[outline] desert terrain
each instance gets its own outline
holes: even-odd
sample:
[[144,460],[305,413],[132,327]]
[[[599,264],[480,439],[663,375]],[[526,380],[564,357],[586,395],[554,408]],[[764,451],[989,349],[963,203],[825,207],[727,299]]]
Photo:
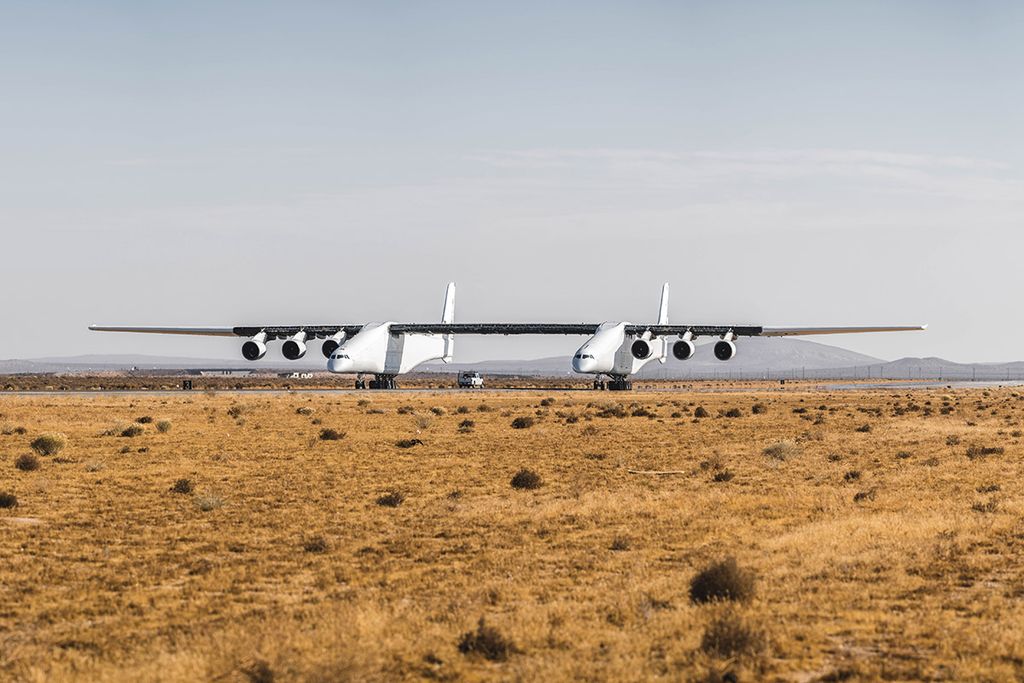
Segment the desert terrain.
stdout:
[[586,391],[289,393],[204,392],[0,395],[0,679],[26,681],[652,680],[1018,680],[1024,677],[1024,495],[1023,396],[1017,389],[879,389],[830,393],[813,387],[716,387],[612,393]]

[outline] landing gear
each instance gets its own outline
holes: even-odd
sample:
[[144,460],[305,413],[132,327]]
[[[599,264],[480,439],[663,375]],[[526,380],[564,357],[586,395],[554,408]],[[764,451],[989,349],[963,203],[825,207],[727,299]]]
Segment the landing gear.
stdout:
[[632,383],[624,376],[611,376],[607,382],[600,379],[595,379],[593,385],[594,390],[623,391],[628,391],[632,390]]
[[628,391],[632,390],[632,383],[624,377],[613,377],[607,384],[607,389],[610,391]]
[[[375,374],[375,379],[369,381],[368,388],[372,390],[381,390],[398,389],[397,385],[395,381],[395,375]],[[356,389],[367,389],[367,382],[361,378],[356,380]]]

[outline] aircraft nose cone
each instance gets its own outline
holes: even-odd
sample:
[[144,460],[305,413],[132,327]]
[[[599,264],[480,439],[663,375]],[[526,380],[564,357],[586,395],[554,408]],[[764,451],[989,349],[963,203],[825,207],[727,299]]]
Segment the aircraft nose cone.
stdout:
[[352,363],[350,359],[332,358],[328,359],[327,368],[330,373],[345,373],[351,371]]
[[580,373],[594,373],[595,363],[594,359],[586,358],[574,358],[572,365],[575,372]]

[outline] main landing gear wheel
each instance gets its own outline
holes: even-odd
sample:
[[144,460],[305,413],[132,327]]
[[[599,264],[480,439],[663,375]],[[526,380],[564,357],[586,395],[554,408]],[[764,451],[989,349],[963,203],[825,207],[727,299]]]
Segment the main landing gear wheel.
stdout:
[[359,379],[358,378],[355,382],[355,389],[359,390],[362,389],[366,389],[366,384],[365,380]]
[[632,390],[632,382],[624,378],[614,378],[606,384],[609,391],[628,391]]
[[603,390],[607,387],[605,387],[605,382],[604,382],[600,380],[595,380],[593,386],[594,390]]
[[375,375],[375,379],[369,382],[369,389],[374,390],[392,390],[398,388],[393,375]]

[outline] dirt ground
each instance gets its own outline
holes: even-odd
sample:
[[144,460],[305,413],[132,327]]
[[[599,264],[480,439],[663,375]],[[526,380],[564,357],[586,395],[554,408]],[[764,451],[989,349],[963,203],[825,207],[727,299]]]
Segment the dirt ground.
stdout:
[[[1014,389],[825,392],[795,388],[658,392],[451,392],[375,393],[0,395],[0,679],[109,681],[564,680],[1019,680],[1024,677],[1024,447],[1021,443],[1024,396]],[[695,600],[691,585],[701,571],[730,557],[751,591],[705,602]]]

